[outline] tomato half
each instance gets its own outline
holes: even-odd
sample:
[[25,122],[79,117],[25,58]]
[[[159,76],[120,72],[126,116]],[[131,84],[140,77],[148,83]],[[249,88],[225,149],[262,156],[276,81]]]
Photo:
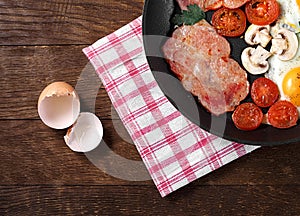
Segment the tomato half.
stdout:
[[258,25],[268,25],[276,21],[280,13],[280,7],[277,1],[275,0],[252,0],[246,4],[245,9],[246,15],[250,23]]
[[205,7],[206,11],[213,10],[217,10],[218,8],[222,7],[223,3],[223,1],[208,1],[205,3]]
[[245,131],[253,130],[259,127],[262,122],[263,118],[263,114],[261,109],[256,105],[253,103],[251,103],[247,102],[249,103],[244,103],[239,105],[235,110],[232,115],[232,119],[236,127],[241,130],[247,130]]
[[268,107],[272,105],[278,99],[279,95],[279,91],[277,86],[273,81],[269,79],[264,77],[261,77],[257,79],[252,83],[251,92],[251,97],[254,103],[259,106],[262,107]]
[[268,121],[273,127],[280,128],[289,128],[296,125],[298,118],[298,111],[295,105],[288,101],[278,101],[272,105],[268,111],[267,115],[268,119]]
[[225,8],[223,7],[214,12],[214,13],[212,17],[212,24],[216,30],[218,34],[229,37],[235,37],[239,36],[243,34],[246,28],[246,16],[244,12],[240,9],[231,9]]

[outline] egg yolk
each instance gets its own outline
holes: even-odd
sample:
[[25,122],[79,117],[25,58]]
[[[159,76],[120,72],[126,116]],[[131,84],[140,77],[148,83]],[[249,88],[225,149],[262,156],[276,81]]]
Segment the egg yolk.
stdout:
[[288,73],[287,73],[283,79],[282,86],[283,92],[290,100],[295,106],[300,106],[300,67],[299,67],[291,69]]

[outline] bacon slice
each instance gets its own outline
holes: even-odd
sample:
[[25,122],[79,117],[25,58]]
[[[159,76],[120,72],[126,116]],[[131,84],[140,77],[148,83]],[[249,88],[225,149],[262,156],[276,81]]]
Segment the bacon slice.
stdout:
[[169,64],[171,69],[181,81],[186,90],[190,91],[194,95],[198,97],[200,103],[213,114],[218,115],[228,111],[232,111],[247,95],[249,91],[249,84],[247,80],[247,74],[234,59],[229,58],[230,52],[230,46],[226,39],[216,33],[213,27],[204,20],[203,20],[192,26],[183,26],[176,29],[171,38],[167,40],[163,47],[163,51],[166,59]]

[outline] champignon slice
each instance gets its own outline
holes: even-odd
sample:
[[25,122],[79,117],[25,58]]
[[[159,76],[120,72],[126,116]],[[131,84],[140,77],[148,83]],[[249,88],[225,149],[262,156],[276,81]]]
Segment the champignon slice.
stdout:
[[245,33],[245,42],[250,45],[254,45],[259,44],[263,47],[266,47],[269,42],[270,42],[272,38],[269,33],[270,33],[270,26],[268,25],[260,26],[253,24],[251,24],[248,28]]
[[276,55],[280,55],[284,53],[284,50],[287,50],[288,46],[287,40],[282,38],[273,38],[272,41],[272,45],[270,51],[271,53]]
[[257,48],[256,49],[251,47],[249,47],[243,50],[241,57],[242,63],[245,69],[250,73],[254,75],[256,75],[264,73],[269,69],[269,64],[267,60],[271,55],[271,53],[266,50],[261,46],[257,46]]
[[298,49],[299,43],[296,34],[288,29],[283,28],[279,30],[277,34],[272,40],[272,45],[270,51],[273,54],[277,55],[280,60],[285,61],[291,60],[296,54]]

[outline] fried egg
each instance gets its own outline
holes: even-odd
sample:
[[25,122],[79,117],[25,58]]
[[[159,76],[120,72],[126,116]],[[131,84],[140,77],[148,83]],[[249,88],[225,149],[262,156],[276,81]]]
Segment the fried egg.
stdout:
[[287,28],[297,33],[300,32],[300,28],[299,24],[300,18],[300,0],[277,0],[277,1],[280,5],[280,15],[276,23],[275,28],[272,29],[275,30],[282,27],[283,27]]
[[[298,49],[296,54],[291,60],[285,61],[280,60],[276,54],[272,56],[268,59],[270,66],[270,70],[264,75],[273,81],[277,84],[280,94],[280,100],[287,100],[293,103],[298,108],[299,116],[300,118],[300,49],[298,45]],[[300,19],[300,0],[277,0],[280,5],[281,13],[275,25],[271,27],[271,35],[273,36],[282,28],[286,28],[296,33],[297,38],[300,43],[300,29],[299,25]]]

